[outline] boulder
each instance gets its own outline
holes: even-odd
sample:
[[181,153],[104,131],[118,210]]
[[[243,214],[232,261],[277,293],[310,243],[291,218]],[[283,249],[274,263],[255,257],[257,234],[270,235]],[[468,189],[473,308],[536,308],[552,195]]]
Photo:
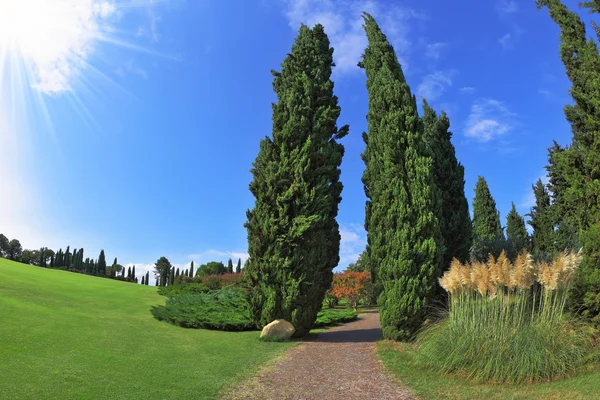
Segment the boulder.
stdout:
[[260,338],[268,338],[284,340],[290,339],[295,332],[294,326],[289,322],[283,319],[277,319],[270,323],[264,327],[261,333]]

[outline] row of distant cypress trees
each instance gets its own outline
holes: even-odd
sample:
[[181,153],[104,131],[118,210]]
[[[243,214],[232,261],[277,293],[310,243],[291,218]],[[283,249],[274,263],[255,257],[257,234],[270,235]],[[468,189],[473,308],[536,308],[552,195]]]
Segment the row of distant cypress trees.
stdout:
[[[256,199],[254,208],[247,213],[249,256],[246,277],[253,289],[251,300],[254,319],[260,327],[277,318],[288,319],[295,327],[297,336],[305,335],[312,326],[332,278],[332,271],[339,261],[340,234],[336,218],[341,197],[340,167],[345,148],[338,142],[348,133],[348,126],[338,128],[337,121],[340,111],[330,78],[334,52],[321,24],[311,29],[302,25],[290,53],[275,76],[273,85],[278,101],[273,106],[273,134],[261,141],[260,150],[252,169],[253,178],[250,189]],[[472,234],[467,202],[464,193],[464,169],[456,158],[446,113],[439,115],[424,101],[424,117],[418,115],[416,98],[410,91],[393,48],[373,18],[365,13],[363,17],[368,44],[359,66],[365,70],[369,98],[368,131],[362,135],[367,146],[362,156],[366,166],[363,181],[367,198],[365,227],[368,234],[367,251],[373,278],[384,289],[379,300],[383,332],[387,338],[402,339],[412,336],[425,317],[425,309],[437,297],[437,279],[453,256],[465,260],[469,256]]]

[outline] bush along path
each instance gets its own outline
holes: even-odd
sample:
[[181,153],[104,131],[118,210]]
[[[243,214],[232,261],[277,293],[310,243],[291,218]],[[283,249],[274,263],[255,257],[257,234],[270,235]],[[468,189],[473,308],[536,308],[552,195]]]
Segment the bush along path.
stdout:
[[374,348],[375,342],[382,339],[378,312],[370,312],[361,315],[359,319],[339,327],[334,328],[307,339],[289,351],[276,363],[267,367],[256,376],[231,388],[222,396],[226,399],[318,399],[322,400],[345,399],[384,399],[407,400],[412,399],[407,389],[393,383],[389,377],[383,373],[380,362],[375,359]]

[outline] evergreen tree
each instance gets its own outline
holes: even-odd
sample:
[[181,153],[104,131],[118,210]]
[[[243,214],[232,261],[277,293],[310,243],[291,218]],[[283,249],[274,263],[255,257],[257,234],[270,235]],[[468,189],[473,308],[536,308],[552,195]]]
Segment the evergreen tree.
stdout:
[[71,263],[71,259],[70,246],[67,246],[64,256],[63,265],[61,266],[70,267]]
[[159,287],[157,286],[159,286],[159,281],[158,276],[155,281],[155,286]]
[[507,247],[508,257],[513,261],[519,253],[524,249],[529,250],[529,235],[526,229],[524,219],[517,211],[513,202],[512,207],[507,216],[506,232],[507,240]]
[[101,250],[97,263],[97,274],[100,275],[105,276],[106,274],[106,260],[104,250]]
[[551,208],[550,195],[542,181],[539,178],[535,185],[532,186],[535,198],[535,204],[528,215],[531,219],[527,223],[533,228],[532,243],[532,253],[537,259],[548,260],[552,259],[554,248],[553,240],[554,232],[554,220]]
[[312,29],[302,25],[290,54],[283,60],[281,72],[273,72],[274,78],[273,87],[278,100],[273,106],[273,124],[272,137],[263,139],[252,170],[253,178],[250,189],[255,198],[254,208],[247,212],[247,224],[250,260],[245,275],[253,291],[251,298],[252,315],[259,328],[279,317],[290,321],[296,329],[295,336],[304,336],[312,326],[321,307],[324,296],[332,281],[334,267],[338,266],[340,237],[336,218],[341,197],[340,169],[344,148],[338,141],[348,133],[347,125],[338,130],[336,123],[340,113],[337,97],[333,93],[334,83],[330,80],[333,63],[333,51],[322,26],[318,24]]
[[45,250],[42,246],[39,251],[39,258],[40,256],[39,262],[39,266],[41,267],[45,267]]
[[145,283],[144,279],[146,278],[143,276],[142,276],[141,280],[141,284],[144,285]]
[[61,247],[58,252],[56,254],[54,266],[58,268],[60,268],[63,264],[63,252]]
[[146,272],[146,277],[145,279],[146,285],[149,285],[149,271]]
[[241,274],[241,258],[239,258],[238,261],[236,268],[236,271],[235,272],[239,274],[240,272]]
[[50,259],[50,268],[54,268],[55,257],[53,254]]
[[173,285],[174,284],[175,276],[175,268],[173,268],[172,267],[169,281],[169,285]]
[[233,263],[231,258],[229,258],[228,263],[227,269],[227,273],[233,273]]
[[195,262],[191,261],[189,272],[189,277],[193,277],[194,275],[194,263]]
[[178,277],[180,273],[180,271],[178,267],[176,271],[175,277]]
[[[575,215],[574,221],[579,231],[578,240],[584,251],[583,261],[579,269],[578,280],[573,291],[572,298],[573,308],[596,323],[600,324],[600,160],[600,76],[600,56],[595,40],[587,38],[585,26],[577,13],[571,11],[559,0],[537,0],[538,7],[546,6],[549,10],[550,16],[561,30],[560,56],[572,85],[570,92],[575,104],[565,106],[566,119],[570,122],[573,135],[571,145],[564,156],[573,162],[574,169],[565,176],[567,189],[565,193],[563,206],[569,207]],[[585,1],[584,6],[589,8],[592,13],[599,13],[600,1]],[[600,29],[595,25],[597,37],[600,41]]]
[[157,260],[154,267],[155,271],[155,276],[157,276],[157,285],[166,286],[168,278],[171,272],[172,266],[168,259],[166,257],[162,257]]
[[131,271],[131,267],[128,267],[127,278],[127,279],[131,279],[132,277]]
[[367,147],[362,156],[366,166],[363,176],[363,182],[367,199],[365,227],[367,231],[367,251],[371,266],[376,268],[372,272],[382,284],[383,290],[379,298],[381,324],[384,336],[390,339],[401,340],[411,338],[420,327],[426,316],[426,308],[431,303],[441,271],[441,259],[443,247],[438,218],[440,210],[440,201],[432,170],[432,161],[424,139],[422,122],[418,115],[416,99],[411,93],[393,48],[373,18],[365,13],[363,17],[368,43],[359,66],[365,69],[369,102],[368,133],[363,135]]
[[135,264],[134,266],[133,264],[132,273],[132,277],[133,279],[137,279],[136,276]]
[[433,164],[433,170],[435,182],[438,188],[441,201],[440,229],[444,242],[445,249],[442,259],[442,269],[447,270],[454,256],[462,262],[467,262],[472,242],[472,224],[469,213],[468,204],[465,194],[464,166],[457,161],[454,147],[451,141],[452,134],[449,130],[451,122],[444,111],[439,118],[433,110],[424,99],[423,106],[424,139],[429,146]]
[[497,258],[505,246],[505,241],[503,232],[500,221],[500,215],[496,207],[496,203],[491,194],[486,180],[481,176],[479,176],[474,190],[475,194],[473,202],[473,246],[471,252],[471,258],[475,261],[486,261],[490,253]]

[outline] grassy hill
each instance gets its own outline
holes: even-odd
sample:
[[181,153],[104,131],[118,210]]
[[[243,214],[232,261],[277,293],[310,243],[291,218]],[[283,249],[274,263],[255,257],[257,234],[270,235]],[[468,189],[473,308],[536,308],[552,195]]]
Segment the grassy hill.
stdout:
[[263,343],[258,340],[259,332],[245,332],[241,333],[183,329],[154,319],[149,311],[151,306],[164,303],[164,297],[157,295],[156,288],[72,273],[35,267],[0,259],[0,399],[201,399],[214,398],[219,390],[252,373],[255,368],[292,345],[288,343]]

